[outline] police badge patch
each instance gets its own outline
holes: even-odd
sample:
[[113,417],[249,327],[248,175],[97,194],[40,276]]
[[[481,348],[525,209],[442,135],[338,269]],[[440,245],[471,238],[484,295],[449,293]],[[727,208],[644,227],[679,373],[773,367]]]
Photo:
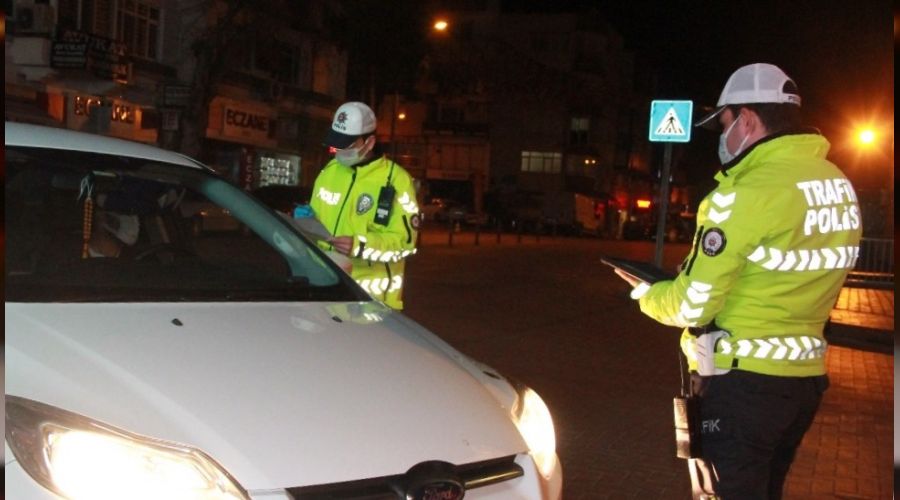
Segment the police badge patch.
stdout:
[[358,198],[356,206],[356,214],[361,215],[369,211],[374,205],[374,200],[372,196],[366,193],[364,193]]
[[702,244],[701,244],[703,253],[708,256],[715,256],[719,254],[724,250],[727,241],[724,232],[718,228],[710,228],[702,235]]

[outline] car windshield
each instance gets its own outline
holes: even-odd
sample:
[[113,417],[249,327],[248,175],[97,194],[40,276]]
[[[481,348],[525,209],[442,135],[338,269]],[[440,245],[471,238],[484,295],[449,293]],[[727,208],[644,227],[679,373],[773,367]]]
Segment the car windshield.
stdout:
[[234,185],[203,169],[122,156],[29,147],[7,147],[5,197],[6,231],[6,301],[41,302],[328,301],[365,299],[358,287],[323,254],[299,234],[288,221]]

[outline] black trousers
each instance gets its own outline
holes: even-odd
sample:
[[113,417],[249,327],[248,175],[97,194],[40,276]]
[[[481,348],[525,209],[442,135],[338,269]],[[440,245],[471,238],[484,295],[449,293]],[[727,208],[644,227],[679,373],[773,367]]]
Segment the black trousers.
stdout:
[[801,440],[810,427],[828,384],[828,376],[804,377],[781,377],[758,374],[735,369],[724,375],[704,377],[692,373],[691,390],[700,400],[701,459],[696,462],[708,480],[703,489],[721,499],[780,499],[787,474]]

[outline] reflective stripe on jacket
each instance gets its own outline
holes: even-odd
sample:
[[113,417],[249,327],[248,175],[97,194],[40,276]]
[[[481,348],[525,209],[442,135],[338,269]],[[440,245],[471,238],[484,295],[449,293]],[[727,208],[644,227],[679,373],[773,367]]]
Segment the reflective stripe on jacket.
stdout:
[[[395,309],[402,309],[402,289],[404,276],[405,258],[415,252],[419,216],[413,179],[403,168],[383,156],[361,166],[347,167],[333,160],[326,165],[315,181],[310,203],[317,218],[336,236],[353,236],[353,242],[351,254],[352,276],[369,294]],[[375,221],[380,193],[387,184],[389,177],[395,193],[390,215],[385,226]],[[332,249],[327,243],[319,242],[323,249]]]
[[[640,299],[641,311],[665,324],[686,327],[714,324],[730,333],[727,350],[721,341],[716,351],[716,365],[721,368],[733,367],[764,374],[788,376],[811,376],[825,374],[823,356],[775,356],[795,350],[787,340],[808,338],[824,351],[823,328],[848,273],[858,255],[862,224],[855,192],[843,173],[825,158],[830,145],[825,138],[816,134],[777,135],[757,143],[732,167],[716,175],[718,185],[701,203],[698,210],[697,231],[692,252],[683,264],[683,270],[674,280],[656,283]],[[693,336],[685,330],[681,343],[693,369],[697,368],[691,347]],[[742,345],[757,354],[737,356]]]

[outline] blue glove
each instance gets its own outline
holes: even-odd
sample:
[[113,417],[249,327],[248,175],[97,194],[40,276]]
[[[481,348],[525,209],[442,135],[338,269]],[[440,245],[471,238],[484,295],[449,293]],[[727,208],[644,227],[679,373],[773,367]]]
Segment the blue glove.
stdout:
[[294,218],[303,218],[314,217],[314,213],[312,208],[308,205],[297,205],[294,210],[293,215]]

